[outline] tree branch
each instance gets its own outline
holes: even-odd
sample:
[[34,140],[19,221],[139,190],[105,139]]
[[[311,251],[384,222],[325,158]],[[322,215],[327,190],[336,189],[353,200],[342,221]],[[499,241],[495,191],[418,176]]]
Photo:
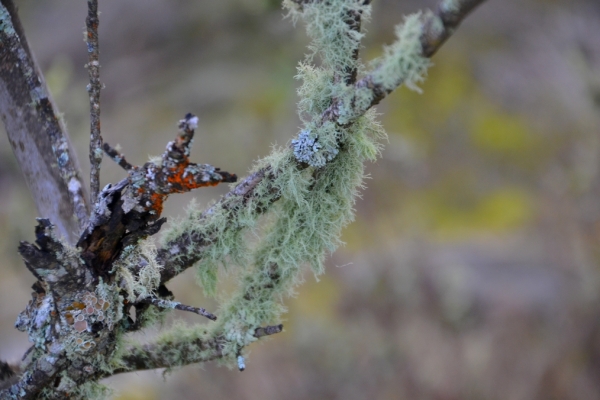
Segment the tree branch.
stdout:
[[281,324],[273,326],[260,327],[256,329],[254,335],[256,338],[260,338],[264,336],[268,336],[279,333],[283,331],[283,326],[284,325]]
[[87,66],[90,82],[87,88],[90,98],[90,146],[89,150],[90,168],[90,195],[91,203],[95,204],[100,188],[99,176],[100,174],[100,165],[103,157],[100,117],[100,93],[101,89],[100,76],[99,51],[98,30],[99,21],[98,14],[98,4],[97,0],[88,0],[88,14],[86,20],[87,33],[86,37],[88,54],[88,62]]
[[222,356],[222,346],[223,338],[219,337],[212,337],[196,336],[191,331],[188,335],[184,335],[176,338],[169,336],[163,337],[151,344],[131,347],[126,350],[125,354],[120,360],[122,367],[112,372],[112,375],[128,372],[162,368],[168,368],[181,366],[218,359]]
[[[467,15],[486,0],[444,0],[439,4],[435,13],[429,12],[424,15],[422,22],[422,28],[420,36],[421,48],[420,52],[423,57],[428,58],[432,57],[441,47],[454,32]],[[370,102],[364,107],[356,109],[355,113],[359,115],[368,109],[376,105],[403,82],[399,82],[395,85],[386,87],[377,77],[377,70],[375,70],[356,83],[355,88],[358,91],[367,89],[371,92],[372,98]],[[336,115],[335,107],[339,107],[339,104],[333,103],[331,111],[332,115]],[[355,103],[358,99],[355,97],[351,103]],[[378,69],[382,69],[381,65]]]
[[[230,225],[226,228],[234,230],[243,229],[237,222],[239,213],[261,214],[273,203],[278,200],[277,189],[271,184],[277,179],[277,174],[270,165],[261,168],[242,180],[218,202],[199,216],[200,223],[207,224],[218,209],[230,213]],[[462,0],[452,1],[444,0],[438,7],[437,13],[427,13],[422,22],[420,35],[422,47],[419,51],[423,57],[430,57],[439,49],[460,23],[474,8],[485,0]],[[208,249],[215,241],[215,236],[218,232],[201,232],[192,230],[183,232],[166,243],[163,249],[159,250],[158,260],[164,267],[161,273],[161,281],[165,283],[200,260],[199,251],[189,251],[192,243],[198,248]],[[348,101],[353,107],[350,121],[377,104],[394,89],[384,89],[382,83],[375,80],[375,74],[371,73],[354,84],[356,94]],[[321,116],[321,124],[331,121],[341,125],[351,123],[347,120],[340,121],[342,102],[335,99],[331,105]],[[260,187],[261,193],[267,192],[271,194],[268,203],[257,201],[260,197],[256,190]],[[371,100],[366,103],[357,101],[359,91],[366,91]],[[305,163],[297,162],[298,170],[306,169],[309,165]],[[315,0],[297,0],[299,4],[309,3]],[[398,82],[393,88],[400,86],[403,82]]]
[[[175,337],[170,335],[164,336],[153,343],[139,346],[132,346],[125,351],[125,356],[121,359],[122,365],[119,369],[114,371],[112,375],[122,373],[161,368],[168,368],[215,360],[222,357],[222,349],[225,341],[221,335],[211,336],[197,336],[191,331],[186,335]],[[272,326],[260,327],[255,330],[254,335],[257,339],[279,333],[283,331],[283,324]]]
[[73,244],[86,223],[89,209],[86,193],[81,176],[80,169],[66,130],[53,103],[42,75],[32,56],[12,0],[1,0],[0,5],[0,93],[0,115],[4,123],[10,143],[34,200],[40,216],[51,219],[56,226],[60,234]]
[[[428,57],[432,57],[455,31],[465,18],[478,6],[486,0],[445,0],[439,4],[434,15],[426,19],[421,37],[421,41],[423,49],[423,56]],[[442,26],[438,25],[441,20]]]

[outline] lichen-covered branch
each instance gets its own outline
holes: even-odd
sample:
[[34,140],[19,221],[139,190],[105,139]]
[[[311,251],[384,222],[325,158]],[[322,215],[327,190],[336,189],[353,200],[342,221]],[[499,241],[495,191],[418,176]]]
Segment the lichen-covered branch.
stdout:
[[56,226],[58,233],[73,244],[87,221],[89,209],[79,166],[64,125],[51,98],[42,75],[32,56],[12,0],[1,0],[0,6],[0,115],[6,129],[10,143],[34,200],[40,216],[51,219]]
[[86,37],[88,56],[87,68],[90,82],[87,88],[89,94],[90,108],[90,146],[89,150],[90,168],[90,192],[91,204],[95,203],[100,189],[100,184],[99,180],[100,172],[100,167],[103,155],[100,116],[100,96],[101,88],[100,75],[99,52],[98,27],[99,26],[98,9],[98,0],[88,0],[88,14],[86,20],[86,26],[87,30]]
[[[401,84],[413,85],[418,82],[413,82],[411,76],[399,76],[402,72],[399,68],[403,62],[417,61],[419,56],[426,58],[432,57],[455,31],[467,15],[486,0],[443,0],[434,12],[428,11],[421,15],[418,21],[405,21],[415,25],[412,32],[408,31],[403,32],[397,31],[399,38],[398,46],[393,45],[389,47],[389,51],[387,55],[375,69],[355,84],[356,95],[349,100],[356,108],[352,111],[357,115],[376,105]],[[415,42],[413,60],[408,59],[403,51],[410,50],[402,48],[402,41],[408,40],[407,35],[419,35],[420,47]],[[335,115],[336,111],[332,109],[331,113]]]
[[[224,337],[208,333],[200,333],[200,330],[180,326],[149,344],[133,346],[129,347],[123,352],[124,356],[120,358],[121,367],[113,371],[113,374],[161,368],[171,368],[218,359],[223,356],[222,350],[226,341]],[[253,334],[256,339],[276,334],[283,331],[283,324],[272,326],[258,327]]]
[[[257,324],[277,320],[281,311],[277,304],[297,282],[300,264],[309,263],[316,274],[321,273],[324,253],[337,248],[340,229],[353,218],[352,205],[363,178],[363,162],[376,157],[378,150],[377,140],[382,134],[369,109],[387,94],[403,83],[416,90],[430,63],[424,53],[422,38],[430,35],[431,18],[442,18],[431,13],[411,15],[397,29],[398,41],[386,48],[385,55],[374,63],[372,71],[355,83],[351,74],[340,80],[340,71],[352,71],[358,63],[356,50],[361,40],[356,24],[348,23],[348,15],[368,16],[370,10],[362,1],[323,1],[288,2],[288,7],[307,23],[307,31],[312,40],[312,52],[299,69],[299,78],[305,82],[300,89],[299,111],[304,127],[290,147],[262,162],[257,170],[237,186],[218,203],[203,213],[192,211],[187,220],[167,233],[158,259],[166,265],[161,275],[163,283],[195,262],[206,292],[214,291],[218,263],[245,265],[240,291],[221,309],[215,332],[228,340],[223,341],[222,353],[225,359],[240,356],[242,349],[257,338],[252,334]],[[249,250],[243,242],[241,232],[252,230],[259,215],[267,211],[274,212],[277,216],[270,230],[261,240],[257,249]],[[318,54],[323,64],[317,67],[309,63]],[[445,3],[440,8],[443,14],[449,5]]]
[[127,348],[120,360],[121,367],[115,370],[112,374],[160,368],[171,368],[214,360],[222,357],[222,346],[223,338],[204,334],[197,329],[179,327],[164,335],[151,344],[140,345]]
[[[165,221],[160,215],[164,200],[172,193],[178,193],[221,182],[235,180],[235,176],[211,166],[194,164],[187,160],[197,118],[189,113],[179,124],[180,132],[176,139],[168,144],[165,152],[159,162],[148,162],[142,167],[131,167],[127,178],[115,185],[107,185],[100,194],[89,223],[77,243],[77,248],[72,248],[55,236],[54,227],[48,219],[38,219],[35,243],[21,242],[19,249],[27,267],[38,280],[33,286],[32,299],[16,321],[16,328],[27,333],[34,348],[24,365],[23,374],[18,381],[0,392],[0,398],[87,398],[89,394],[82,389],[119,366],[116,349],[120,337],[149,323],[157,313],[148,309],[146,300],[151,298],[154,305],[168,305],[201,314],[214,319],[213,315],[201,309],[180,305],[171,301],[173,295],[160,282],[160,267],[156,262],[156,248],[144,238],[156,233]],[[127,316],[130,308],[135,306],[137,319],[135,323]]]
[[[245,370],[244,348],[263,337],[281,332],[282,302],[302,280],[302,266],[308,264],[316,275],[323,273],[325,256],[339,246],[341,229],[354,219],[354,202],[363,185],[365,163],[378,158],[384,133],[371,107],[402,83],[413,88],[424,78],[430,57],[477,1],[444,1],[438,12],[410,15],[396,30],[398,39],[360,80],[358,74],[363,70],[358,51],[362,35],[360,26],[370,13],[370,0],[294,1],[284,1],[294,17],[306,21],[312,51],[299,67],[299,113],[303,128],[287,148],[276,150],[257,165],[254,171],[206,211],[191,209],[185,219],[169,226],[161,251],[147,238],[159,231],[165,221],[161,216],[163,204],[170,195],[225,182],[236,182],[237,176],[209,165],[191,163],[189,157],[198,118],[190,113],[178,122],[179,132],[161,157],[137,166],[126,161],[124,156],[105,142],[104,151],[127,172],[127,177],[115,185],[108,185],[98,194],[88,223],[74,249],[56,237],[50,219],[38,219],[35,244],[22,242],[19,249],[27,267],[37,279],[30,303],[17,319],[16,328],[26,332],[34,346],[24,363],[22,376],[9,388],[0,390],[0,398],[90,398],[98,379],[119,373],[158,368],[170,368],[217,359]],[[195,263],[205,293],[215,294],[220,265],[237,266],[238,289],[214,315],[204,309],[179,304],[165,283]],[[151,343],[123,345],[125,336],[157,320],[167,309],[178,309],[203,315],[213,320],[207,326],[173,327]],[[96,35],[97,23],[96,2],[89,0],[88,28]],[[247,232],[256,233],[257,240],[251,247],[247,242]],[[88,42],[97,57],[97,37]],[[257,229],[261,215],[268,214],[267,223]],[[135,308],[136,322],[128,315]],[[322,60],[319,66],[313,62],[315,56]]]
[[[202,254],[208,250],[227,229],[235,232],[249,228],[253,224],[244,222],[249,215],[260,215],[281,197],[274,183],[278,177],[278,171],[268,164],[260,166],[207,211],[195,215],[195,223],[168,236],[159,253],[159,260],[164,266],[162,273],[162,281],[166,282],[196,263],[202,258]],[[413,34],[400,40],[408,40],[413,47],[411,51],[427,65],[427,58],[435,53],[465,17],[484,0],[454,1],[445,0],[438,7],[437,12],[413,17],[410,28]],[[389,79],[393,82],[386,90],[377,79],[378,75],[372,72],[348,87],[345,97],[330,99],[330,103],[320,115],[316,125],[322,126],[332,122],[337,125],[348,124],[359,115],[363,115],[366,111],[378,103],[395,88],[406,81],[406,77],[395,76]],[[296,160],[296,170],[301,171],[309,167],[312,155],[304,156],[304,149],[312,150],[314,146],[322,149],[324,145],[315,140],[317,136],[304,129],[295,143],[296,154],[300,156],[300,160]],[[292,7],[297,6],[303,11],[309,6],[320,2],[311,0],[305,1],[292,1]],[[210,219],[222,217],[223,213],[227,214],[228,225],[217,228],[215,223]],[[344,104],[350,105],[344,118],[340,118]],[[397,59],[391,58],[384,60],[390,64],[398,63]],[[352,47],[350,60],[356,56],[355,51],[358,47]],[[367,101],[359,102],[361,95],[365,97]],[[351,24],[350,29],[354,30],[356,26]],[[360,2],[366,5],[370,2]]]
[[[196,263],[201,259],[203,249],[207,249],[217,241],[219,235],[224,233],[222,229],[234,232],[249,228],[239,217],[240,213],[254,214],[258,215],[264,212],[279,197],[277,189],[272,185],[276,176],[271,167],[267,166],[259,169],[245,178],[214,205],[196,217],[194,221],[186,220],[195,223],[170,234],[158,254],[158,260],[163,267],[161,274],[161,281],[165,283]],[[210,221],[213,217],[230,221],[224,226],[218,227],[216,223]],[[205,229],[194,229],[195,226],[205,226]]]
[[29,365],[29,367],[23,374],[17,382],[8,388],[0,391],[0,400],[30,400],[37,399],[41,390],[45,387],[49,387],[57,375],[67,362],[66,358],[63,354],[50,352]]

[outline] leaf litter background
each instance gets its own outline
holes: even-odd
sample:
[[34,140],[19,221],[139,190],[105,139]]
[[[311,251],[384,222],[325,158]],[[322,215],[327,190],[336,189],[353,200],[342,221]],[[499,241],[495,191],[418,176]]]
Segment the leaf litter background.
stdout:
[[[163,381],[161,371],[122,375],[108,381],[117,388],[116,399],[468,399],[600,399],[600,13],[597,1],[528,1],[487,1],[464,24],[436,56],[422,95],[400,89],[377,107],[390,138],[381,160],[368,168],[372,178],[357,205],[357,219],[342,235],[347,244],[329,258],[327,273],[318,282],[308,273],[297,297],[289,300],[284,332],[265,343],[252,346],[246,372],[231,371],[211,363],[176,371]],[[176,121],[189,111],[201,117],[192,159],[243,175],[257,158],[268,154],[273,144],[284,145],[297,134],[295,66],[304,57],[307,40],[300,23],[295,29],[275,1],[103,0],[100,5],[101,23],[102,130],[106,142],[120,144],[129,161],[137,165],[162,152],[176,132]],[[88,106],[85,44],[82,40],[86,2],[18,0],[28,38],[66,122],[87,175]],[[25,269],[16,251],[19,240],[33,240],[35,210],[4,134],[0,137],[0,358],[16,361],[28,347],[26,335],[14,330],[13,322],[28,300],[33,278]],[[406,14],[436,3],[432,1],[376,1],[362,56],[371,60],[393,39],[393,26]],[[190,270],[169,285],[182,302],[215,310],[216,301],[204,298]],[[166,216],[177,216],[192,199],[204,206],[228,190],[220,186],[169,198]],[[124,172],[105,157],[101,185],[122,179]],[[197,316],[175,312],[174,318],[203,323]],[[142,341],[154,336],[152,331],[139,335]],[[232,289],[227,278],[222,291]]]

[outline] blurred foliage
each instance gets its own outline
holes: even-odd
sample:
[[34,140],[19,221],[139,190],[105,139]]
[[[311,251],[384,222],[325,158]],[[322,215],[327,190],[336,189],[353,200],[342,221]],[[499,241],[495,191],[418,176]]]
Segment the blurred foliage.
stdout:
[[[309,273],[295,298],[289,300],[285,332],[252,349],[244,374],[210,365],[176,371],[163,382],[159,371],[114,377],[119,399],[209,398],[214,399],[600,399],[600,316],[598,310],[600,244],[600,151],[597,77],[600,72],[600,9],[594,0],[488,2],[474,12],[435,57],[422,94],[400,89],[377,107],[390,138],[381,161],[368,167],[372,178],[357,205],[357,219],[343,234],[347,245],[330,257],[328,273],[317,282]],[[101,3],[101,39],[103,134],[107,142],[120,145],[131,163],[138,164],[161,151],[175,133],[177,120],[190,111],[200,115],[200,130],[191,158],[243,174],[257,157],[268,153],[272,144],[284,145],[297,134],[295,66],[305,53],[306,37],[283,18],[277,1],[226,0],[222,1],[108,0]],[[65,119],[83,167],[87,171],[88,124],[84,43],[80,40],[86,5],[64,0],[48,2],[22,1],[19,6],[30,42]],[[3,136],[0,161],[0,300],[0,358],[17,359],[29,345],[12,327],[16,314],[26,305],[32,281],[15,251],[19,240],[32,240],[35,212]],[[363,54],[368,60],[381,53],[381,45],[392,40],[393,26],[408,12],[434,5],[435,1],[376,1]],[[183,302],[213,308],[213,301],[204,299],[189,273],[169,286]],[[192,197],[206,205],[227,189],[215,188],[169,199],[166,213],[177,216]],[[105,159],[101,183],[119,181],[124,172]],[[198,319],[177,313],[176,317],[197,324]],[[156,332],[144,332],[140,339],[151,338]]]

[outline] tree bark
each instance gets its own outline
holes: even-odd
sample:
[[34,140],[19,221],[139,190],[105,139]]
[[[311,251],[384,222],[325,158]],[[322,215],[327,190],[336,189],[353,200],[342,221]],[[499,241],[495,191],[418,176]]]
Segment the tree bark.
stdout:
[[0,116],[4,124],[12,148],[34,200],[40,217],[50,219],[60,234],[71,243],[75,243],[87,221],[89,210],[86,192],[78,162],[64,125],[59,118],[43,77],[29,48],[12,0],[0,0]]

